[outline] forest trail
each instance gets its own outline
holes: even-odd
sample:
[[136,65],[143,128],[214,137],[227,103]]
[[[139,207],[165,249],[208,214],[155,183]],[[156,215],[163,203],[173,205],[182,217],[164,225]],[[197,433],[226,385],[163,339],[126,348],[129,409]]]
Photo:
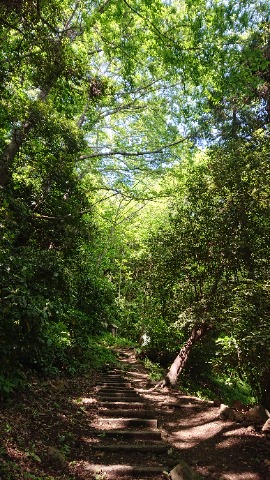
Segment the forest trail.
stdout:
[[88,479],[90,474],[93,479],[100,478],[113,479],[122,478],[127,479],[131,478],[164,479],[168,477],[162,473],[165,469],[166,455],[170,447],[167,443],[162,440],[157,420],[149,409],[147,402],[139,392],[143,374],[133,369],[136,360],[128,349],[126,352],[122,351],[120,355],[120,361],[128,366],[129,370],[114,369],[101,375],[95,388],[97,401],[97,415],[92,419],[90,427],[92,435],[88,439],[92,453],[90,457],[96,460],[89,462],[82,461],[81,470],[82,477]]
[[201,478],[221,480],[266,480],[270,478],[269,461],[269,441],[251,426],[244,427],[233,422],[219,420],[219,409],[209,402],[174,391],[165,390],[159,391],[153,390],[147,373],[130,348],[117,352],[124,369],[115,369],[102,374],[95,387],[96,404],[95,413],[91,418],[88,443],[92,452],[90,462],[84,460],[76,468],[77,474],[79,469],[81,479],[131,478],[159,480],[168,478],[168,473],[178,464],[184,460]]
[[0,480],[78,480],[143,479],[159,480],[168,479],[168,473],[183,460],[196,473],[206,480],[270,480],[270,441],[255,426],[220,420],[219,409],[213,403],[189,396],[175,390],[155,390],[147,372],[132,349],[117,350],[119,361],[119,368],[111,367],[99,374],[90,373],[67,379],[33,383],[25,393],[21,392],[15,400],[2,406],[0,412]]

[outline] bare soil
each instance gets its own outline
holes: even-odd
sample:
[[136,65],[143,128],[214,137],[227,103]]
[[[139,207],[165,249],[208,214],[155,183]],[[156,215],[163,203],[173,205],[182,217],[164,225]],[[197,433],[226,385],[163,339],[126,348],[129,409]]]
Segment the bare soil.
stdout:
[[[29,389],[7,403],[0,406],[0,480],[82,480],[86,473],[80,468],[89,458],[88,442],[99,441],[98,432],[95,426],[98,419],[96,388],[98,376],[95,372],[75,378],[33,383]],[[147,403],[150,416],[158,419],[158,425],[162,432],[162,438],[168,445],[164,468],[170,468],[183,460],[206,479],[221,480],[270,480],[270,439],[261,432],[261,425],[243,424],[219,420],[219,409],[212,403],[175,391],[154,389],[146,371],[136,359],[132,350],[120,353],[124,378],[130,378],[134,388]],[[149,455],[149,466],[155,463],[155,457]],[[132,461],[134,455],[131,450],[130,455]]]

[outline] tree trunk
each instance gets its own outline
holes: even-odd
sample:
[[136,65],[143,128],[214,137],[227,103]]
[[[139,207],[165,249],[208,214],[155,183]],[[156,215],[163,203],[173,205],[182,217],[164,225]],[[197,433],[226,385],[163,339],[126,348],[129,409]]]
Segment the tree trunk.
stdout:
[[[13,163],[15,158],[22,146],[28,134],[35,125],[35,120],[32,116],[30,111],[28,118],[21,126],[14,129],[9,143],[0,156],[0,193],[7,187],[11,180]],[[61,52],[61,43],[64,37],[69,39],[72,43],[80,32],[75,30],[72,39],[68,35],[71,28],[75,13],[76,13],[79,2],[75,3],[75,7],[71,16],[66,24],[62,33],[59,38],[60,32],[42,17],[40,10],[40,6],[38,1],[37,7],[39,16],[45,24],[56,34],[55,49],[58,47],[59,60],[60,60],[63,52]],[[49,72],[48,77],[47,85],[41,88],[37,98],[37,102],[46,102],[49,94],[51,90],[60,76],[63,75],[64,69],[60,69],[59,65],[56,58],[54,65],[57,68],[53,71]]]
[[189,358],[193,345],[197,342],[210,330],[211,326],[206,324],[207,323],[203,323],[199,326],[194,326],[191,334],[187,342],[184,344],[179,353],[170,367],[161,385],[162,386],[173,386],[177,383],[178,379],[184,368]]
[[[29,118],[21,127],[14,129],[12,136],[9,143],[5,148],[0,159],[0,189],[6,187],[10,181],[12,174],[12,170],[13,162],[23,143],[27,135],[33,126],[34,124],[30,114]],[[41,90],[38,96],[37,100],[40,101],[45,102],[49,93],[51,89],[51,86],[46,89]]]

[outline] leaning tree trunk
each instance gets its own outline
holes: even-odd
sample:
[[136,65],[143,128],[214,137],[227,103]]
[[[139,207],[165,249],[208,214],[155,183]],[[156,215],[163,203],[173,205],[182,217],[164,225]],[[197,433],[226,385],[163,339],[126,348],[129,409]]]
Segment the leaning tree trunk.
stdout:
[[161,384],[162,387],[167,386],[174,386],[177,382],[177,381],[185,366],[188,360],[194,344],[197,342],[210,330],[211,326],[203,322],[200,326],[194,326],[191,334],[187,342],[184,344],[179,353],[170,367],[164,379]]

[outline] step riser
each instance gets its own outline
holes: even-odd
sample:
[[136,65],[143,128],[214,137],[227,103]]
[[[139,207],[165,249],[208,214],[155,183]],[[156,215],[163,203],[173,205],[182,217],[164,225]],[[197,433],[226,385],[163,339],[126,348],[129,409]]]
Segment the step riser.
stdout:
[[158,431],[128,431],[130,430],[122,431],[115,431],[105,430],[101,432],[103,433],[105,438],[122,439],[120,440],[126,439],[124,440],[129,439],[135,441],[147,440],[150,441],[150,440],[159,441],[161,440],[161,432],[157,430]]
[[111,402],[120,402],[131,403],[138,402],[139,398],[140,397],[127,397],[123,396],[123,397],[107,395],[103,395],[105,396],[99,396],[99,401],[102,402],[106,401]]
[[99,412],[102,416],[115,417],[121,417],[129,418],[133,417],[138,418],[147,418],[149,415],[147,411],[143,410],[134,411],[130,410],[122,410],[120,411],[116,409],[112,409],[104,410],[100,408]]
[[[120,392],[104,390],[99,390],[101,391],[97,392],[98,397],[109,397],[118,398],[122,399],[123,397],[128,398],[136,398],[137,402],[143,397],[141,397],[134,392],[128,391],[130,392]],[[122,400],[119,400],[119,402],[122,402]]]
[[131,379],[130,378],[118,377],[114,376],[112,377],[106,376],[108,377],[101,377],[97,379],[98,384],[99,383],[104,382],[125,382],[130,383],[131,381]]
[[117,397],[135,397],[140,398],[138,394],[137,396],[136,393],[131,390],[114,390],[107,388],[103,388],[105,389],[100,390],[97,392],[98,396],[107,395],[111,395]]
[[106,392],[99,393],[98,392],[97,399],[100,402],[104,401],[113,402],[125,403],[126,401],[129,403],[146,403],[141,397],[134,394],[132,395],[126,395],[126,393],[122,394],[121,392],[120,394],[112,393],[106,391]]
[[116,388],[114,389],[121,388],[132,388],[132,386],[130,382],[126,383],[127,382],[102,382],[104,383],[99,383],[95,386],[98,388],[102,387],[103,388]]
[[131,383],[131,381],[130,379],[118,378],[112,378],[106,377],[108,378],[101,378],[97,379],[97,384],[108,383],[116,383],[114,384],[121,383]]
[[124,465],[114,465],[110,466],[104,465],[84,465],[85,473],[89,473],[93,475],[97,475],[102,472],[102,473],[106,474],[106,479],[130,478],[131,477],[137,479],[143,477],[150,477],[156,475],[162,475],[164,468],[160,467],[149,467]]
[[126,392],[133,393],[133,395],[135,395],[135,391],[130,387],[122,386],[124,387],[118,387],[120,386],[115,387],[112,385],[101,385],[95,389],[99,392],[110,391],[108,392],[122,393]]
[[133,418],[108,418],[104,417],[106,418],[100,418],[99,421],[99,425],[101,426],[105,424],[110,425],[116,427],[124,428],[135,427],[148,427],[157,428],[157,420],[155,419]]
[[116,382],[123,383],[130,383],[131,381],[131,379],[130,378],[116,377],[102,377],[97,379],[97,383],[104,383],[109,382],[118,383]]
[[145,403],[127,402],[99,402],[99,407],[104,408],[120,410],[132,409],[136,410],[137,409],[144,409],[145,407]]
[[132,453],[140,452],[141,453],[166,453],[168,450],[168,446],[163,444],[161,445],[156,444],[150,445],[138,444],[128,445],[120,444],[118,445],[94,445],[91,447],[95,450],[111,452],[119,452],[117,451]]
[[141,399],[141,396],[136,393],[135,391],[127,390],[117,390],[105,389],[101,389],[97,391],[96,390],[96,395],[101,396],[105,395],[112,396],[117,396],[136,397],[137,399]]

